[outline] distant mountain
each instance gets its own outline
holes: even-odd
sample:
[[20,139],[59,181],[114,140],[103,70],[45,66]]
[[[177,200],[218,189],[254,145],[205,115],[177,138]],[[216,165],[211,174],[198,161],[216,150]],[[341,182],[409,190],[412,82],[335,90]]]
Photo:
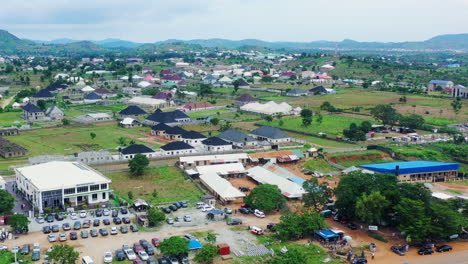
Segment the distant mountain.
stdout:
[[133,54],[140,52],[152,52],[176,50],[178,51],[187,50],[201,50],[207,48],[218,48],[239,49],[246,50],[246,47],[257,47],[263,49],[301,51],[327,49],[337,49],[344,52],[363,51],[368,51],[379,52],[406,50],[417,51],[431,50],[442,51],[457,50],[468,51],[468,34],[454,34],[437,36],[425,41],[413,42],[360,42],[348,39],[339,42],[331,41],[295,42],[271,42],[254,39],[234,40],[221,39],[217,38],[209,39],[202,39],[184,40],[170,39],[149,44],[138,43],[119,39],[106,39],[98,41],[75,40],[66,38],[63,38],[50,41],[45,41],[20,39],[7,31],[0,30],[0,53],[13,54],[68,54],[99,53],[112,52],[117,50],[124,51]]

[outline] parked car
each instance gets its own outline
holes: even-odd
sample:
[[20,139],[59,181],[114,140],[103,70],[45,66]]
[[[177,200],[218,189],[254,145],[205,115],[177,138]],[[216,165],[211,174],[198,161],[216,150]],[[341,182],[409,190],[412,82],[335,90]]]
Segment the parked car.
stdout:
[[110,234],[113,235],[117,235],[118,234],[117,227],[111,227]]
[[170,260],[168,258],[164,257],[160,257],[159,259],[158,257],[158,264],[170,264]]
[[122,221],[119,217],[114,217],[113,220],[114,224],[119,225],[123,222]]
[[169,224],[174,224],[174,219],[169,217],[169,218],[166,219],[166,222]]
[[87,214],[88,213],[84,210],[81,210],[79,213],[80,218],[86,218]]
[[45,221],[46,220],[42,217],[37,217],[36,220],[37,223],[40,224],[44,223]]
[[48,241],[51,242],[55,242],[56,240],[56,236],[53,234],[49,234],[47,237]]
[[111,263],[113,261],[113,257],[111,252],[105,252],[104,255],[104,263]]
[[134,264],[144,264],[144,262],[140,259],[136,259],[131,263]]
[[184,254],[180,254],[178,257],[178,258],[180,262],[180,263],[185,264],[190,264],[189,259],[188,261],[188,256]]
[[444,252],[451,251],[452,249],[452,247],[448,245],[440,245],[442,246],[437,246],[436,249],[437,252]]
[[129,261],[130,260],[136,260],[137,256],[134,251],[130,248],[125,250],[124,251]]
[[48,214],[50,215],[47,215],[46,220],[49,224],[50,223],[54,222],[54,216],[52,214]]
[[99,234],[100,232],[101,236],[107,236],[108,234],[108,233],[107,229],[103,228],[99,229]]
[[161,241],[157,238],[152,238],[151,241],[153,245],[157,247],[158,245],[159,247],[160,242]]
[[182,202],[178,202],[181,204],[182,208],[187,208],[188,207],[188,203],[185,201],[180,201]]
[[62,226],[63,231],[67,231],[71,230],[71,227],[69,223],[64,223]]
[[224,208],[224,212],[227,214],[232,214],[232,209],[230,208]]
[[261,211],[257,209],[255,209],[254,214],[255,216],[260,218],[264,218],[265,216],[264,212]]
[[78,238],[78,236],[76,232],[71,232],[70,235],[70,240],[77,240]]
[[130,230],[133,232],[138,232],[138,228],[136,224],[132,224],[131,226],[130,224]]
[[346,224],[347,227],[353,230],[357,230],[357,225],[351,222],[350,222]]
[[250,210],[246,208],[239,208],[239,212],[243,214],[249,214],[250,212]]
[[139,243],[146,251],[146,247],[151,244],[145,239],[141,239],[140,238]]
[[430,255],[434,253],[434,251],[430,248],[422,248],[418,250],[418,254],[421,255]]
[[171,264],[179,264],[179,263],[178,259],[174,256],[170,256],[169,259]]
[[156,262],[154,258],[149,258],[146,263],[147,264],[156,264]]
[[206,203],[202,208],[202,212],[206,212],[210,211],[214,209],[215,208],[210,205],[206,205]]
[[33,251],[31,259],[34,261],[38,261],[40,258],[40,251]]
[[94,221],[93,219],[93,226],[96,227],[100,225],[100,220],[99,219],[95,219]]
[[64,220],[64,217],[62,213],[59,213],[55,214],[55,218],[57,221],[61,221]]
[[91,220],[84,220],[83,223],[82,227],[85,228],[89,228],[91,224]]
[[264,234],[263,230],[255,226],[251,226],[250,229],[251,233],[255,234],[256,235],[262,235]]
[[57,225],[52,225],[51,230],[51,231],[55,233],[58,232],[59,232],[59,226]]
[[73,228],[74,230],[78,230],[81,229],[81,225],[80,221],[75,221],[74,224]]
[[67,240],[67,236],[66,233],[61,233],[59,236],[59,241],[62,242],[66,241]]
[[138,255],[143,261],[148,260],[149,256],[145,251],[140,251],[139,250]]
[[110,220],[108,219],[103,219],[103,221],[102,221],[104,225],[110,225]]
[[88,238],[88,231],[87,230],[83,230],[80,232],[81,238],[85,239]]
[[174,220],[177,222],[180,222],[182,219],[182,217],[176,216]]
[[78,215],[76,213],[72,213],[71,215],[70,213],[70,219],[73,220],[77,220],[78,219]]
[[90,232],[91,237],[97,237],[98,235],[98,231],[95,229],[91,229]]
[[185,215],[183,218],[185,222],[191,222],[192,220],[190,215]]
[[202,202],[197,202],[196,207],[196,209],[202,209],[202,207],[206,204]]
[[407,253],[406,252],[402,247],[396,246],[392,246],[391,249],[393,252],[401,256],[403,256]]
[[168,214],[172,212],[171,209],[170,209],[167,207],[161,207],[161,209],[164,213]]
[[351,262],[351,264],[366,264],[368,263],[366,258],[364,257],[355,257]]
[[27,255],[29,254],[31,249],[30,244],[24,244],[22,248],[21,249],[21,254],[23,255]]
[[117,210],[112,210],[111,216],[113,217],[117,217],[119,213]]
[[122,261],[125,260],[126,257],[124,251],[121,249],[117,249],[115,252],[115,257],[118,261]]
[[151,256],[155,254],[154,248],[150,245],[149,244],[146,248],[145,246],[145,250],[147,254]]
[[96,211],[95,209],[95,217],[102,217],[103,215],[103,211],[101,209],[97,209]]
[[110,210],[108,209],[104,209],[103,212],[104,217],[105,216],[109,216],[110,214]]
[[176,211],[179,209],[174,205],[170,205],[168,208],[172,211]]
[[122,220],[123,223],[126,224],[130,224],[131,222],[130,218],[128,217],[123,217]]
[[237,225],[242,224],[242,220],[238,218],[233,218],[226,221],[227,225]]
[[128,233],[128,230],[127,226],[124,225],[120,227],[120,232],[123,233]]
[[182,237],[189,241],[198,239],[193,235],[191,234],[186,234]]
[[126,208],[121,208],[120,211],[121,214],[128,214],[128,209]]
[[178,209],[182,207],[181,203],[178,202],[174,202],[173,205],[175,205]]
[[144,249],[141,245],[141,244],[137,242],[133,244],[133,250],[137,253],[141,251],[144,251]]

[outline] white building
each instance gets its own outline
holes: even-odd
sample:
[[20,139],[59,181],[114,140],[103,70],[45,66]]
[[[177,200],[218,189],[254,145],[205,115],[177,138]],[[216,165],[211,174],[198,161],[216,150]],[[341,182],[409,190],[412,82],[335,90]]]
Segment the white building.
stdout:
[[80,162],[54,161],[19,168],[15,168],[17,188],[25,194],[26,199],[30,201],[39,212],[43,212],[45,208],[51,208],[62,207],[67,204],[72,206],[76,206],[82,204],[92,204],[106,202],[109,200],[110,186],[111,180],[92,168]]

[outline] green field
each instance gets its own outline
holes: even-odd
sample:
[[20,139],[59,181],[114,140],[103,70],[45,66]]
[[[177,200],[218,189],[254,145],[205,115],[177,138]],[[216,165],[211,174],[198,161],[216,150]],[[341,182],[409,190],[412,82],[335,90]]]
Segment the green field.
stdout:
[[252,113],[236,112],[230,112],[226,113],[221,113],[218,117],[218,118],[222,119],[233,120],[237,120],[235,121],[240,122],[253,121],[260,120],[263,118],[259,115],[251,114]]
[[[280,127],[280,120],[275,120],[271,122],[261,122],[262,125],[274,126],[274,127],[290,129],[297,131],[311,133],[315,134],[322,133],[326,133],[328,137],[333,137],[342,136],[343,129],[348,128],[351,123],[355,123],[359,125],[366,120],[360,119],[347,117],[335,115],[324,115],[323,120],[321,124],[317,123],[315,117],[312,123],[309,127],[303,127],[301,118],[297,118],[281,119],[284,123]],[[377,122],[369,121],[374,124]]]
[[219,116],[215,114],[217,113],[221,113],[225,112],[230,111],[230,109],[222,108],[218,109],[215,109],[203,111],[189,113],[188,115],[193,118],[204,117],[217,117]]
[[116,103],[118,104],[110,105],[103,105],[95,104],[79,105],[71,106],[64,110],[83,110],[87,111],[88,114],[90,112],[88,111],[95,112],[118,112],[126,108],[127,106],[126,104],[120,103]]
[[323,159],[310,159],[304,162],[304,169],[318,171],[323,172],[327,172],[334,171],[338,170],[338,169],[330,165]]
[[[168,167],[147,168],[143,176],[133,176],[126,172],[120,172],[104,174],[112,180],[112,186],[115,194],[129,201],[128,192],[131,191],[135,198],[142,198],[149,202],[169,202],[181,200],[185,200],[196,201],[200,199],[202,193],[185,175],[179,168],[172,166],[166,166]],[[152,196],[153,190],[156,190],[158,194],[156,199]]]
[[357,166],[362,165],[381,163],[391,162],[394,160],[389,157],[385,158],[376,158],[372,156],[378,155],[382,155],[386,153],[376,150],[362,150],[364,151],[343,152],[339,153],[335,153],[327,155],[331,160],[336,159],[336,163],[345,167]]
[[292,97],[284,96],[269,96],[267,97],[261,97],[261,99],[268,100],[280,100],[285,99],[289,99]]
[[[60,154],[72,154],[76,152],[87,151],[92,151],[106,149],[115,152],[118,145],[117,141],[119,137],[147,137],[142,133],[150,131],[147,127],[127,129],[119,127],[115,122],[111,124],[103,124],[87,125],[76,127],[64,127],[50,128],[26,131],[17,136],[9,137],[10,140],[28,149],[30,153],[28,156]],[[91,140],[90,133],[92,132],[96,134],[96,138]]]
[[[21,116],[22,111],[17,111],[19,112],[6,112],[0,113],[0,126],[7,127],[14,125],[16,125],[25,124],[26,122]],[[19,123],[14,123],[15,121],[19,121]]]

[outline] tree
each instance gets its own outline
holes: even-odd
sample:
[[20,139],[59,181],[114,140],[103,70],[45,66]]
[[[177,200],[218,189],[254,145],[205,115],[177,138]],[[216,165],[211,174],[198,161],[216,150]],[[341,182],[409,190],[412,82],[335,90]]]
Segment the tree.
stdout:
[[46,102],[43,100],[38,100],[37,103],[37,105],[41,110],[45,110],[46,108]]
[[90,136],[93,141],[96,137],[96,134],[93,132],[92,133],[91,131]]
[[462,218],[462,214],[455,210],[450,207],[447,201],[431,200],[429,211],[428,218],[430,218],[430,227],[428,231],[429,237],[435,240],[445,240],[449,236],[455,234],[459,234],[463,225],[467,221]]
[[21,214],[14,214],[9,218],[8,223],[12,228],[14,230],[27,230],[30,222],[28,218],[25,215]]
[[420,128],[424,125],[425,121],[423,117],[419,115],[415,114],[412,114],[408,115],[402,115],[400,118],[399,124],[403,127],[407,127],[412,129],[416,129]]
[[213,244],[216,242],[217,238],[215,234],[210,232],[209,231],[205,239],[210,243]]
[[8,192],[4,190],[0,190],[0,215],[10,214],[12,209],[14,208],[14,206],[15,198]]
[[301,117],[304,118],[311,118],[313,117],[313,113],[312,110],[308,109],[302,109],[300,113]]
[[323,116],[320,114],[318,114],[316,120],[317,123],[320,124],[323,122]]
[[132,200],[134,196],[132,191],[128,191],[127,195],[130,200]]
[[463,105],[462,100],[461,102],[461,97],[459,96],[457,96],[454,101],[451,102],[451,105],[455,113],[458,115]]
[[63,120],[62,118],[62,123],[64,126],[69,125],[70,125],[71,121],[69,119],[65,118]]
[[156,189],[153,189],[152,194],[152,196],[155,200],[158,196],[158,193]]
[[234,91],[236,94],[239,88],[240,82],[239,80],[238,80],[233,81],[232,83],[234,87]]
[[140,154],[136,154],[134,158],[130,160],[128,166],[130,170],[130,172],[134,175],[142,175],[144,171],[144,170],[149,164],[149,159],[144,155]]
[[119,137],[118,140],[117,139],[119,145],[122,146],[126,146],[127,142],[127,138],[123,137]]
[[312,178],[303,183],[303,187],[306,193],[302,197],[302,201],[306,207],[312,207],[316,210],[322,209],[328,202],[328,198],[331,198],[332,194],[332,191],[325,182],[320,185],[319,186],[317,178]]
[[292,264],[303,263],[307,263],[307,259],[305,254],[297,249],[293,248],[289,248],[287,252],[283,253],[278,253],[275,257],[265,263],[269,264]]
[[364,121],[361,123],[360,130],[361,130],[365,133],[367,133],[371,131],[372,127],[372,123],[368,121]]
[[177,236],[173,236],[169,238],[164,240],[160,243],[159,248],[161,252],[162,253],[166,255],[178,255],[182,253],[188,253],[189,249],[187,240],[181,237]]
[[215,246],[211,244],[205,244],[195,256],[193,260],[194,261],[198,263],[212,263],[214,258],[218,255],[218,248]]
[[156,207],[151,207],[151,208],[147,210],[147,215],[150,227],[151,226],[155,226],[166,219],[165,214],[164,212],[160,210]]
[[312,118],[308,117],[304,118],[302,120],[302,126],[306,127],[310,126],[312,122]]
[[48,260],[52,262],[66,264],[75,264],[79,257],[79,253],[77,251],[76,252],[72,246],[61,244],[62,245],[57,245],[53,246],[51,251],[48,254]]
[[424,202],[420,201],[403,198],[398,205],[394,207],[397,213],[399,220],[399,229],[404,232],[411,237],[412,240],[419,241],[423,241],[427,236],[429,232],[431,219],[426,215],[425,210]]
[[276,232],[277,237],[281,240],[286,240],[297,239],[302,237],[306,235],[313,235],[316,231],[321,230],[327,227],[327,225],[324,221],[324,218],[316,212],[306,212],[302,214],[288,212],[284,214],[280,217],[280,223],[272,228]]
[[282,194],[279,188],[275,185],[265,184],[261,184],[254,188],[251,192],[245,199],[245,203],[253,208],[257,208],[262,210],[269,211],[282,208],[282,207],[286,201],[285,197]]
[[215,126],[219,124],[220,120],[219,118],[211,118],[210,121],[211,124]]
[[212,85],[208,84],[200,84],[200,93],[199,91],[200,96],[202,96],[206,95],[211,94],[213,93],[212,89]]
[[356,206],[356,216],[365,223],[370,224],[379,224],[385,209],[390,205],[390,202],[378,191],[369,194],[363,193],[361,197],[357,199]]
[[381,121],[384,125],[389,124],[387,125],[392,125],[396,124],[399,119],[399,115],[393,107],[389,104],[385,105],[378,105],[371,110],[371,114],[377,121]]
[[272,122],[273,121],[273,117],[270,115],[266,115],[263,117],[265,121],[266,120],[268,122]]

